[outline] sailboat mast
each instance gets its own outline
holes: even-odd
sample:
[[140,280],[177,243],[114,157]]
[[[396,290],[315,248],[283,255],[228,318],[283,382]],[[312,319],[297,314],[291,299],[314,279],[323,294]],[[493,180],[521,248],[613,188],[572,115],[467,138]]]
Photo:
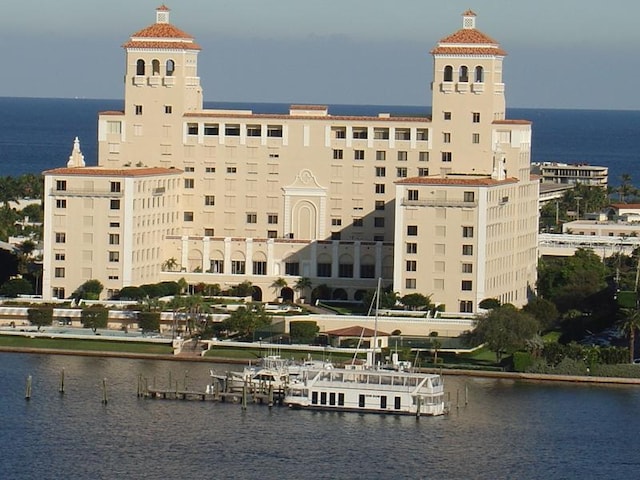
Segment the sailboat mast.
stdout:
[[380,302],[381,278],[378,278],[378,282],[376,292],[376,307],[374,319],[374,325],[373,348],[373,365],[375,368],[376,362],[377,337],[378,319],[378,314]]

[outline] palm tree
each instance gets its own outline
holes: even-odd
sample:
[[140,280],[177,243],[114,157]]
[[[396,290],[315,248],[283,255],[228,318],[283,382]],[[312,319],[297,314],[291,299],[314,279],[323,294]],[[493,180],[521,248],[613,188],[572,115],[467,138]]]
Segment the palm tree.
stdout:
[[626,334],[629,338],[630,363],[633,363],[635,356],[634,351],[636,329],[640,329],[640,310],[636,309],[626,308],[621,310],[622,318],[619,320],[618,325],[622,332]]
[[442,343],[437,339],[436,340],[435,338],[431,340],[431,346],[434,353],[434,357],[433,361],[434,365],[437,365],[438,354],[438,350],[442,347]]
[[162,266],[163,270],[172,272],[176,270],[178,266],[178,265],[177,261],[175,257],[171,257],[164,262]]
[[281,277],[279,277],[272,282],[271,287],[274,291],[276,297],[280,297],[281,291],[283,288],[287,287],[288,284],[286,280]]
[[311,281],[308,277],[300,277],[296,282],[294,286],[294,289],[299,292],[301,297],[305,297],[304,293],[308,288],[310,291],[313,285]]

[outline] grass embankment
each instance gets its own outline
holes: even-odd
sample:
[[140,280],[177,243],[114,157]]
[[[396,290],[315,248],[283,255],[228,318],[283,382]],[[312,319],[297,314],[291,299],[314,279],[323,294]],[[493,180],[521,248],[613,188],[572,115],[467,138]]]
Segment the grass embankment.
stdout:
[[168,345],[149,343],[129,342],[71,339],[33,338],[18,336],[4,336],[0,335],[0,347],[4,347],[40,349],[70,350],[75,351],[92,351],[146,354],[154,354],[171,355],[173,352],[172,346]]

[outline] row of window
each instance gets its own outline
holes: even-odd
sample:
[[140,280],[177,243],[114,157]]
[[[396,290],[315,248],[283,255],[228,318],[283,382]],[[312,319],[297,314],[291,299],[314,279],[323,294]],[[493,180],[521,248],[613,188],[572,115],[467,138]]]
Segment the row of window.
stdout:
[[[117,181],[111,181],[110,184],[110,190],[108,190],[112,193],[120,193],[121,191],[121,182]],[[65,180],[56,180],[56,191],[66,191],[67,189],[67,181]]]
[[[480,123],[480,119],[481,117],[480,112],[472,112],[472,122],[475,123]],[[452,120],[452,112],[448,111],[444,111],[443,114],[443,119],[449,121],[447,120]]]
[[[417,270],[417,260],[406,260],[405,269],[408,272],[416,272]],[[473,264],[471,263],[462,263],[461,268],[461,273],[473,273]],[[465,290],[465,288],[462,289]]]
[[[412,290],[417,288],[417,280],[414,278],[405,278],[405,289]],[[461,280],[461,291],[473,291],[473,282],[470,280]],[[416,270],[411,270],[414,271]]]
[[[469,70],[468,66],[463,65],[458,68],[458,82],[469,82]],[[476,66],[473,71],[474,73],[474,82],[479,83],[484,83],[484,70],[482,66]],[[453,82],[454,72],[453,66],[449,65],[444,67],[443,82]]]
[[[146,62],[142,59],[138,59],[136,62],[136,76],[142,76],[146,75]],[[175,63],[171,58],[165,62],[165,67],[164,74],[167,76],[173,76],[175,71]],[[151,74],[155,76],[156,75],[160,75],[160,61],[154,58],[151,62]]]
[[[267,125],[266,128],[262,125],[256,124],[250,124],[245,126],[245,133],[247,137],[261,137],[263,133],[263,130],[266,130],[266,137],[272,137],[279,138],[283,137],[283,125]],[[206,123],[202,125],[198,123],[187,123],[187,135],[199,135],[201,128],[204,136],[218,136],[220,132],[220,125],[216,123]],[[224,132],[225,136],[240,136],[241,132],[241,124],[224,124]]]
[[[408,162],[409,155],[409,151],[397,151],[397,161]],[[344,160],[344,149],[333,149],[333,160]],[[384,150],[377,150],[375,154],[376,161],[386,161],[387,157],[387,152]],[[365,160],[365,150],[355,149],[354,151],[354,160]],[[420,151],[418,154],[418,161],[425,162],[429,160],[429,152],[425,151]]]
[[[389,140],[390,136],[390,128],[384,127],[373,127],[373,140]],[[394,135],[395,140],[403,141],[407,141],[411,140],[411,128],[395,128]],[[370,127],[352,127],[352,139],[368,139]],[[347,135],[347,127],[332,127],[332,137],[335,139],[346,139]],[[418,128],[416,131],[416,141],[429,141],[429,129],[423,128]]]
[[[408,175],[408,168],[404,167],[396,167],[396,177],[401,178],[406,178]],[[386,167],[375,167],[375,177],[386,177]],[[417,175],[421,177],[429,175],[429,168],[419,167],[417,170]]]

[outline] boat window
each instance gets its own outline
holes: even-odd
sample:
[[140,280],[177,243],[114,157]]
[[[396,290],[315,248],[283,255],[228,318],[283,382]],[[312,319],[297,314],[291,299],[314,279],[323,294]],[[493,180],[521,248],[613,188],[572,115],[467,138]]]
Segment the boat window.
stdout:
[[340,406],[344,406],[344,393],[339,393],[338,396],[338,405]]
[[320,401],[321,405],[326,405],[327,401],[327,396],[326,392],[321,392],[320,397]]
[[364,408],[365,406],[365,396],[364,394],[360,394],[359,397],[359,406],[360,408]]
[[386,409],[387,407],[387,397],[385,396],[381,396],[380,399],[380,408],[382,409]]
[[401,408],[401,397],[397,396],[396,396],[394,400],[395,400],[394,405],[394,407],[397,411],[398,410]]
[[329,404],[333,406],[336,402],[336,397],[335,392],[330,392],[329,397]]
[[317,391],[313,391],[312,394],[312,404],[318,404],[318,393]]

